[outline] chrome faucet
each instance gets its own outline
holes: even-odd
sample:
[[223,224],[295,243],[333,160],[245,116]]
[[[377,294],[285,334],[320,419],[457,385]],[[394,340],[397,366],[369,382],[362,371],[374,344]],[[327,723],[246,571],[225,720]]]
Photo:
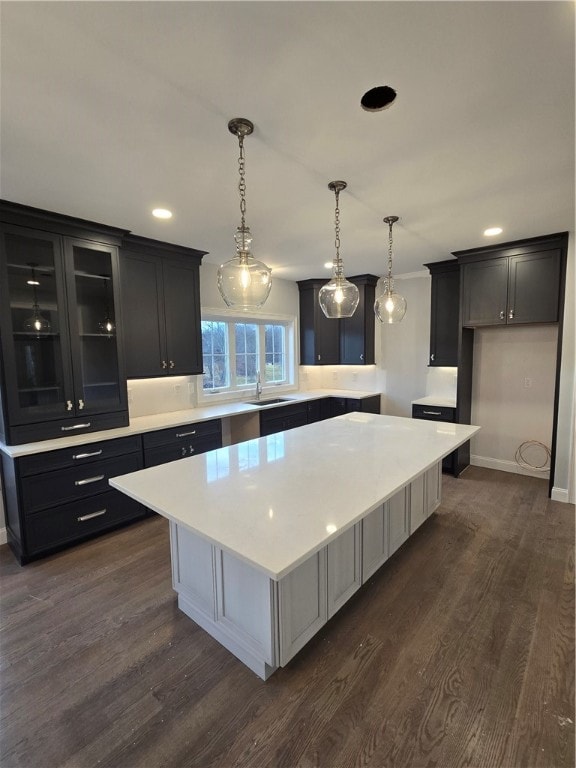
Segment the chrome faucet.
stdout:
[[260,399],[262,392],[262,387],[260,373],[258,370],[257,375],[256,386],[256,390],[255,395],[257,400],[261,400]]

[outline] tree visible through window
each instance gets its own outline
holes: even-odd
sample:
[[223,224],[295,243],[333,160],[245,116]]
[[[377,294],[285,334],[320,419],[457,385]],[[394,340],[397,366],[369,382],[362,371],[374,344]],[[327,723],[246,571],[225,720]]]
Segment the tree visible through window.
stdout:
[[221,320],[202,320],[202,336],[204,373],[203,390],[207,392],[240,390],[254,386],[259,373],[263,384],[279,384],[288,383],[288,366],[287,341],[289,324],[284,323],[259,322],[251,319],[249,322]]

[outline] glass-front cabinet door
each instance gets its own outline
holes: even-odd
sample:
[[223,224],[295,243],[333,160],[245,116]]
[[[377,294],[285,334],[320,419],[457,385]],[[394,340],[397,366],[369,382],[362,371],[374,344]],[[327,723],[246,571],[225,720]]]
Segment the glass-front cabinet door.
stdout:
[[1,261],[2,339],[7,396],[7,406],[12,424],[21,424],[61,417],[74,408],[74,394],[70,356],[70,342],[64,281],[62,239],[57,235],[5,224],[1,231],[2,257]]
[[122,410],[125,406],[126,394],[120,369],[117,308],[118,304],[117,251],[115,247],[93,242],[66,238],[65,243],[67,266],[68,293],[73,369],[77,413],[101,413]]

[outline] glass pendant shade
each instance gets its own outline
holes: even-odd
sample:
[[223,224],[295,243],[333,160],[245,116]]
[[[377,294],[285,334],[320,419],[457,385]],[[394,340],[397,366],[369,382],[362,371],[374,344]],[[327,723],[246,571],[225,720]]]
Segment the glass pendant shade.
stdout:
[[330,182],[327,187],[335,193],[335,245],[336,251],[333,263],[333,278],[320,289],[318,298],[320,306],[325,316],[329,319],[349,318],[353,315],[359,303],[359,288],[345,278],[343,268],[343,264],[340,254],[340,246],[339,193],[347,187],[347,183],[339,180]]
[[265,264],[255,259],[251,252],[252,235],[245,222],[246,200],[244,137],[251,134],[254,128],[253,124],[245,118],[235,118],[228,123],[228,130],[239,138],[239,184],[241,223],[235,234],[236,249],[237,253],[234,258],[220,265],[217,275],[217,286],[222,297],[227,306],[247,311],[258,309],[266,302],[272,287],[271,269]]
[[377,317],[382,323],[397,323],[401,321],[406,313],[407,305],[406,299],[394,291],[394,282],[385,277],[384,282],[384,290],[376,299],[374,306],[374,310]]
[[359,288],[344,277],[335,276],[319,290],[319,303],[324,314],[327,318],[334,319],[351,317],[354,313],[359,303]]
[[242,309],[246,311],[259,308],[266,302],[272,286],[271,269],[251,255],[250,250],[252,239],[249,227],[238,227],[235,237],[237,252],[236,257],[221,265],[218,270],[217,286],[227,306]]
[[40,313],[38,304],[34,302],[32,315],[23,322],[23,329],[25,332],[34,333],[39,337],[43,334],[49,333],[51,329],[51,323],[44,317]]
[[383,220],[389,227],[388,269],[388,273],[382,282],[382,291],[377,297],[374,306],[374,311],[376,316],[380,322],[389,324],[401,322],[406,312],[407,306],[406,299],[394,290],[394,281],[392,275],[392,228],[394,223],[399,220],[397,216],[388,216]]

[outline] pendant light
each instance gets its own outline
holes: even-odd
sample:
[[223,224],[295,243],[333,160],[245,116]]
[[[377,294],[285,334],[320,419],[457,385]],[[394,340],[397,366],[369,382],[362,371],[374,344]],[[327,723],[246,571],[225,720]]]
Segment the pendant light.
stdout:
[[252,238],[249,227],[245,224],[246,200],[244,137],[251,134],[254,129],[253,122],[243,118],[235,118],[228,123],[228,130],[239,138],[239,185],[241,222],[236,231],[235,238],[237,255],[219,267],[217,281],[219,291],[228,306],[247,311],[257,309],[265,303],[270,293],[272,282],[270,268],[253,257],[251,251]]
[[405,314],[407,306],[406,299],[394,291],[394,280],[392,276],[392,228],[394,223],[398,221],[399,216],[388,216],[383,219],[384,223],[388,224],[389,228],[388,272],[387,276],[383,281],[383,291],[377,298],[374,305],[375,314],[382,323],[397,323],[401,321]]
[[25,320],[22,327],[25,332],[35,334],[38,339],[44,334],[48,334],[51,329],[51,325],[48,319],[41,315],[37,295],[37,287],[40,283],[36,276],[35,267],[38,265],[30,263],[31,271],[30,277],[27,281],[27,284],[32,286],[33,296],[33,302],[32,306],[33,314]]
[[334,319],[350,317],[354,314],[359,302],[359,288],[344,277],[343,264],[340,253],[339,193],[347,187],[347,182],[338,180],[329,183],[328,188],[335,193],[335,254],[333,262],[333,270],[332,279],[319,290],[319,303],[325,316],[330,319]]

